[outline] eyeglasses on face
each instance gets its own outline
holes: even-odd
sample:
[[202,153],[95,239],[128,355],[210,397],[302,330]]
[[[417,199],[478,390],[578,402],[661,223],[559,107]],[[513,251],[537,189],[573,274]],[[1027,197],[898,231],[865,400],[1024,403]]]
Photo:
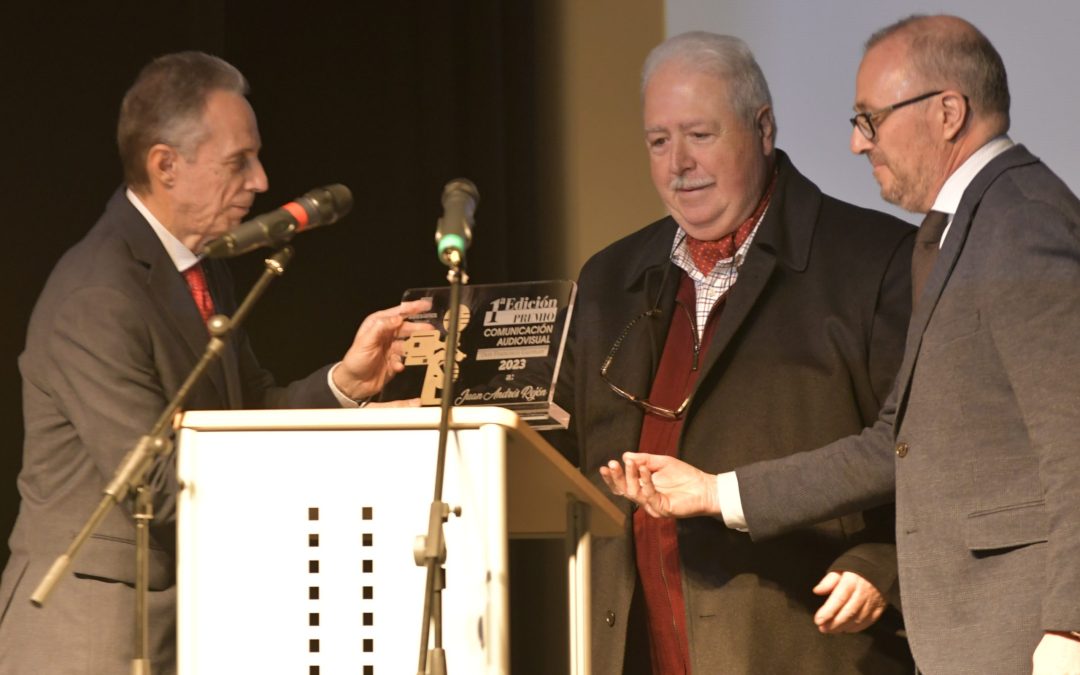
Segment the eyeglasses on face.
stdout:
[[879,123],[890,113],[901,108],[927,99],[940,94],[945,90],[939,90],[926,93],[891,105],[877,110],[858,113],[849,120],[853,127],[857,128],[867,140],[873,141],[876,137],[875,118]]

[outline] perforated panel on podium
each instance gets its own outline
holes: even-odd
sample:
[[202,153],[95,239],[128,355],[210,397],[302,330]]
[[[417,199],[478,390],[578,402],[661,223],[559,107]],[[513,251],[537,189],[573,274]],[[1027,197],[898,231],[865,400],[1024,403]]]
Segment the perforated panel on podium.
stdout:
[[[383,675],[416,672],[425,571],[413,562],[414,537],[425,534],[434,481],[438,409],[339,410],[191,412],[184,415],[179,437],[178,471],[182,482],[179,517],[179,665],[181,673],[252,672]],[[591,532],[601,535],[621,534],[621,514],[553,449],[509,411],[498,408],[454,408],[443,500],[462,511],[445,524],[447,588],[443,595],[444,641],[450,673],[507,673],[509,661],[507,537],[512,534],[561,537],[567,532],[567,503],[591,505]]]

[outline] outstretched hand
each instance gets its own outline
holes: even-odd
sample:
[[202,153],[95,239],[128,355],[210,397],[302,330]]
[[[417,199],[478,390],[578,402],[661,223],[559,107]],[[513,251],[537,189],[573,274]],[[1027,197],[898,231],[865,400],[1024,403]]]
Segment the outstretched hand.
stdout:
[[705,515],[720,516],[720,509],[717,494],[716,477],[671,456],[629,452],[623,454],[624,466],[614,459],[600,469],[601,476],[612,494],[623,496],[644,508],[649,515],[656,517],[687,517]]
[[366,399],[380,392],[387,382],[404,369],[404,341],[415,332],[434,330],[430,324],[405,321],[410,317],[431,309],[430,301],[421,299],[402,303],[395,307],[376,312],[366,317],[357,331],[352,344],[339,365],[333,372],[334,383],[338,389],[354,400]]

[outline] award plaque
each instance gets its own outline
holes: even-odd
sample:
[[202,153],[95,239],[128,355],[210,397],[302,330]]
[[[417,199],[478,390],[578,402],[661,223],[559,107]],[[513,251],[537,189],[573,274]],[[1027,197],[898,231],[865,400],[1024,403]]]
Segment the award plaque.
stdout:
[[[554,402],[554,393],[576,291],[576,284],[571,281],[539,281],[532,282],[462,286],[461,294],[459,345],[456,360],[453,406],[498,406],[511,409],[536,429],[566,428],[570,415]],[[384,398],[393,399],[420,397],[422,405],[439,405],[442,393],[446,348],[445,342],[449,313],[449,287],[408,289],[402,300],[431,299],[432,311],[415,316],[413,320],[432,324],[437,330],[413,334],[406,342],[404,363],[407,368],[389,383]]]

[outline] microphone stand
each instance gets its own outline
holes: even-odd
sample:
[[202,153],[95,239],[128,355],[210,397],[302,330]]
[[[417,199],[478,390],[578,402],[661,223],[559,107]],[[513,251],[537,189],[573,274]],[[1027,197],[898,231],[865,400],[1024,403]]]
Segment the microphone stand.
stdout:
[[143,436],[124,458],[104,492],[104,496],[91,516],[64,553],[57,558],[31,596],[31,603],[41,608],[56,585],[66,574],[74,558],[90,535],[96,530],[113,506],[122,502],[131,488],[135,493],[134,517],[136,524],[135,639],[131,673],[135,675],[150,675],[148,598],[149,564],[149,522],[153,519],[152,492],[146,482],[146,473],[158,457],[165,457],[171,452],[173,444],[169,437],[170,426],[195,385],[224,350],[226,336],[241,324],[274,278],[282,275],[293,254],[293,248],[285,246],[266,259],[264,271],[231,319],[223,315],[214,315],[207,323],[211,338],[201,358],[159,417],[149,433]]
[[[426,582],[417,675],[447,675],[445,652],[442,646],[442,591],[445,587],[445,570],[446,550],[443,526],[451,512],[460,517],[461,507],[450,508],[442,499],[442,495],[453,388],[459,333],[459,310],[462,285],[469,281],[464,269],[464,255],[457,249],[448,249],[443,257],[449,268],[447,278],[450,285],[450,304],[448,320],[440,415],[438,449],[434,494],[430,507],[427,535],[419,537],[423,547],[414,551],[416,565],[426,567]],[[434,623],[434,645],[429,651],[429,630]]]

